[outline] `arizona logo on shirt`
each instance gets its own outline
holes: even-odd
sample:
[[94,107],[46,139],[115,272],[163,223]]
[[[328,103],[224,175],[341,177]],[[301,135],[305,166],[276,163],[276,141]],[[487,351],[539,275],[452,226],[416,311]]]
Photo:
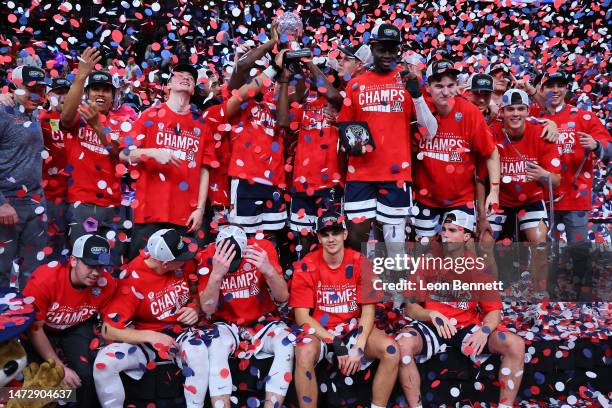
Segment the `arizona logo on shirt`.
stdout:
[[446,162],[463,162],[461,152],[469,152],[469,148],[465,148],[465,140],[460,136],[446,132],[438,132],[433,140],[422,139],[419,143],[420,151],[418,155],[419,160],[426,157]]
[[331,285],[318,282],[317,289],[317,304],[319,305],[319,309],[328,313],[346,313],[354,311],[358,309],[355,286],[350,284]]
[[173,315],[183,306],[189,302],[189,290],[187,282],[181,281],[179,282],[175,282],[172,286],[164,288],[161,292],[149,292],[148,296],[149,300],[151,314],[160,321]]
[[[246,266],[251,264],[246,264],[235,273],[230,273],[226,275],[221,286],[221,290],[225,296],[227,295],[231,295],[232,299],[246,299],[253,295],[257,295],[259,291],[258,287],[259,279],[255,269],[249,270],[252,269]],[[255,292],[254,288],[258,288]]]
[[574,152],[575,137],[575,133],[572,129],[564,128],[566,129],[559,128],[559,136],[557,142],[558,149],[560,155],[567,154],[573,154]]
[[358,97],[358,101],[363,111],[384,112],[403,112],[403,104],[406,98],[405,94],[406,90],[401,86],[397,84],[376,84],[374,85],[361,85]]

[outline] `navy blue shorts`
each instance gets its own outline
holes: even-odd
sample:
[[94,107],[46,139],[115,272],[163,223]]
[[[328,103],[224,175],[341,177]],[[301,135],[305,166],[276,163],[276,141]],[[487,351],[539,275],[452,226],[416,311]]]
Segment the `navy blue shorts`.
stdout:
[[481,361],[486,360],[491,353],[486,344],[480,355],[476,356],[466,353],[470,350],[465,350],[464,345],[472,334],[479,330],[480,326],[473,324],[464,328],[458,329],[456,334],[449,339],[442,338],[438,333],[434,325],[430,322],[413,321],[410,325],[404,327],[401,333],[395,338],[397,339],[401,336],[414,335],[415,330],[422,339],[422,348],[420,353],[415,356],[415,362],[420,363],[425,362],[435,355],[445,352],[447,346],[453,347],[474,361]]
[[296,192],[292,194],[291,206],[290,225],[291,230],[298,232],[305,230],[309,232],[313,231],[315,227],[316,221],[323,211],[330,209],[336,205],[340,205],[342,200],[343,192],[342,188],[338,186],[336,187],[327,189],[315,190],[313,194],[309,195],[305,192]]
[[[475,209],[473,205],[472,208],[465,205],[444,208],[430,207],[417,201],[412,222],[417,235],[420,237],[433,237],[441,232],[441,224],[444,220],[444,215],[449,212],[455,210],[459,210],[471,215],[475,215]],[[470,230],[475,231],[476,225]]]
[[285,226],[287,218],[287,207],[283,196],[283,192],[279,187],[255,183],[251,184],[247,180],[241,179],[231,179],[231,207],[228,222],[240,225],[248,233],[255,233],[258,231],[269,231],[280,230]]
[[502,212],[491,215],[487,218],[493,231],[494,240],[498,238],[509,221],[512,221],[515,216],[518,220],[520,231],[532,228],[538,228],[540,221],[544,221],[545,224],[548,225],[548,216],[545,204],[543,200],[539,200],[524,206],[516,207],[501,207]]
[[346,183],[344,201],[344,212],[349,220],[362,217],[366,219],[376,219],[379,223],[395,225],[405,223],[412,206],[412,191],[410,183],[404,182],[402,187],[398,187],[397,182],[374,182],[352,181]]

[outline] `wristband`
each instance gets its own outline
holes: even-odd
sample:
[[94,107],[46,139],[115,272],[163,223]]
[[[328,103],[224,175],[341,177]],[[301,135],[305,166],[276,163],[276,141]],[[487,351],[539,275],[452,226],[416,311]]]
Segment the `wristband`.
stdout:
[[274,79],[278,72],[277,71],[274,67],[270,65],[262,72],[269,78],[272,79]]

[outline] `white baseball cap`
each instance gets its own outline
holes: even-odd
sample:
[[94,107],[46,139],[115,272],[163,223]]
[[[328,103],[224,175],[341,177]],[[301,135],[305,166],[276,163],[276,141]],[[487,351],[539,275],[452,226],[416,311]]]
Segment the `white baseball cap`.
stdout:
[[448,218],[450,223],[468,230],[471,232],[475,231],[476,220],[474,215],[468,213],[457,209],[450,211],[445,213],[443,217],[443,222],[445,222]]
[[247,235],[245,231],[241,227],[234,225],[228,225],[219,229],[219,232],[216,238],[215,242],[217,245],[223,241],[223,240],[233,238],[238,245],[241,253],[243,254],[247,248]]
[[501,103],[500,107],[502,108],[513,105],[525,105],[528,107],[530,106],[530,102],[528,94],[524,91],[519,89],[509,89],[503,94]]

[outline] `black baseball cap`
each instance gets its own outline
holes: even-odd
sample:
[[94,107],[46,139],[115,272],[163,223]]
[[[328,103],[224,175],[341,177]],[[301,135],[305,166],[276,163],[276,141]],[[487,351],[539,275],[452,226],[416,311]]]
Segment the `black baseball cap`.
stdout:
[[20,83],[27,87],[31,87],[39,85],[47,85],[46,74],[42,69],[31,66],[23,65],[15,68],[12,73],[12,83]]
[[449,73],[456,76],[461,72],[455,68],[453,62],[445,59],[438,60],[432,61],[429,65],[426,70],[426,76],[428,80],[438,77],[445,73]]
[[493,92],[493,79],[490,75],[486,74],[475,74],[470,77],[468,84],[468,89],[472,92]]
[[383,23],[374,27],[371,33],[370,40],[372,42],[382,42],[401,43],[401,36],[400,31],[395,25],[387,23]]
[[339,50],[345,54],[358,60],[365,64],[371,63],[372,57],[371,51],[369,45],[365,44],[360,44],[358,45],[352,45],[345,47],[338,47]]
[[152,234],[147,243],[147,251],[153,259],[163,262],[178,261],[187,261],[192,259],[196,256],[197,247],[196,251],[192,251],[189,247],[192,242],[192,240],[182,236],[177,229],[161,229]]
[[502,71],[503,71],[505,75],[510,75],[510,69],[505,63],[501,62],[497,62],[492,64],[491,64],[485,69],[485,73],[491,75],[497,72]]
[[106,239],[98,235],[91,234],[87,234],[80,237],[75,241],[73,246],[72,255],[82,260],[86,264],[90,266],[106,266],[111,264],[110,257],[110,245]]
[[169,79],[171,78],[173,73],[176,72],[186,72],[190,74],[191,74],[194,79],[194,82],[197,82],[198,76],[198,72],[197,68],[193,65],[186,63],[178,63],[173,67],[169,77]]
[[429,52],[426,60],[428,64],[436,60],[451,60],[451,56],[450,52],[446,49],[442,48],[436,48],[438,49],[434,49]]
[[543,72],[540,82],[543,84],[547,82],[558,82],[567,85],[570,81],[570,75],[565,71],[561,69],[551,73],[549,72]]
[[327,211],[317,218],[316,225],[316,232],[320,233],[328,229],[345,230],[346,226],[344,219],[345,217],[338,212],[331,210]]
[[118,84],[110,73],[105,71],[93,71],[87,78],[87,79],[83,88],[87,88],[95,84],[101,84],[110,86],[114,89],[118,89]]
[[68,89],[71,87],[72,83],[71,81],[65,78],[53,78],[51,82],[50,91],[55,91],[61,89]]

